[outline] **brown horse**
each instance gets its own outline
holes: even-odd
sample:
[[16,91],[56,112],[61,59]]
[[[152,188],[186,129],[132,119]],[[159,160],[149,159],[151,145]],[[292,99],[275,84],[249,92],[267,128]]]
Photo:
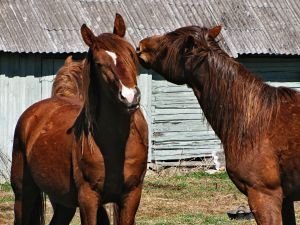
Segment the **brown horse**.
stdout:
[[29,225],[44,224],[42,192],[47,193],[54,209],[54,214],[50,224],[68,225],[75,212],[75,208],[79,205],[82,225],[110,224],[102,205],[109,202],[117,203],[119,209],[118,218],[119,225],[135,224],[135,216],[140,200],[143,180],[147,163],[147,124],[139,108],[140,93],[136,85],[137,67],[138,61],[133,48],[124,38],[126,29],[125,24],[121,16],[117,14],[113,33],[104,33],[96,37],[86,25],[82,25],[81,32],[84,42],[90,47],[83,66],[82,79],[83,100],[76,98],[53,97],[34,104],[23,113],[18,122],[15,131],[11,177],[11,181],[15,196],[15,224]]
[[210,29],[194,26],[180,28],[164,35],[146,38],[141,41],[137,50],[141,63],[145,66],[153,69],[165,77],[168,81],[178,84],[186,84],[193,89],[195,95],[208,121],[223,144],[226,160],[227,171],[231,179],[240,191],[248,196],[248,201],[257,223],[261,225],[296,225],[295,219],[293,201],[300,199],[300,97],[299,92],[283,87],[272,87],[265,83],[227,55],[219,46],[215,39],[221,30],[220,25]]
[[65,97],[73,97],[81,99],[83,98],[83,95],[82,90],[83,92],[82,82],[83,78],[82,77],[82,69],[84,64],[84,60],[80,61],[74,61],[70,55],[65,61],[63,66],[59,69],[55,77],[52,88],[52,97],[56,96]]

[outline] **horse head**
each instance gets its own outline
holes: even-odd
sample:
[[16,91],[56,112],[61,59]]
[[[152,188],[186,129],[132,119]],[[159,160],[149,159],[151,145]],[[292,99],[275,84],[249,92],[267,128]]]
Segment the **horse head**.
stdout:
[[141,64],[146,68],[150,68],[159,73],[166,79],[171,82],[177,84],[189,84],[195,70],[203,60],[202,60],[209,51],[210,49],[210,43],[217,37],[221,30],[221,26],[217,26],[211,29],[203,28],[196,26],[190,26],[186,27],[183,27],[162,35],[157,35],[150,37],[148,37],[140,41],[139,45],[136,50]]
[[124,39],[126,28],[123,18],[117,13],[115,20],[113,33],[103,33],[96,37],[91,30],[84,24],[81,28],[81,32],[84,42],[89,46],[89,50],[85,66],[84,75],[83,77],[86,90],[86,99],[88,95],[93,95],[99,98],[99,93],[104,96],[114,99],[115,102],[124,108],[128,112],[133,112],[139,107],[140,99],[140,92],[137,86],[137,70],[138,60],[133,47]]

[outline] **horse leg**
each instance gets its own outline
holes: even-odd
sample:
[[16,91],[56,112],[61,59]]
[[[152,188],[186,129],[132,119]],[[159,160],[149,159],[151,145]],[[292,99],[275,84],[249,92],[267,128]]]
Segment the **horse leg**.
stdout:
[[282,216],[281,212],[282,206],[282,192],[280,188],[271,190],[268,189],[260,190],[249,188],[248,193],[248,198],[249,204],[256,221],[258,225],[282,225]]
[[78,195],[78,199],[80,211],[81,221],[82,225],[97,225],[97,216],[99,201],[99,196],[97,192],[93,191],[89,185],[90,184],[84,183],[79,188]]
[[14,225],[38,225],[44,223],[44,201],[42,193],[34,182],[28,169],[26,166],[24,154],[18,144],[15,137],[12,157],[11,176],[11,183],[14,193],[15,197],[14,212],[15,216]]
[[288,199],[283,199],[282,210],[282,215],[283,225],[296,225],[295,213],[294,209],[294,205],[293,201],[292,201]]
[[69,208],[59,204],[52,204],[54,212],[53,216],[49,225],[69,225],[72,219],[73,218],[76,211],[76,208]]
[[128,194],[122,202],[120,207],[120,215],[119,222],[120,220],[120,225],[135,225],[135,215],[137,211],[140,201],[142,189],[142,186],[140,185],[136,187],[130,192]]

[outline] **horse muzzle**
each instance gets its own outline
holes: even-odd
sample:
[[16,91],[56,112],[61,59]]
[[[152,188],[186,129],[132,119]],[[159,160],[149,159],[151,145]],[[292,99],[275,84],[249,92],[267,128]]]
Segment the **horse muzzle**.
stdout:
[[149,59],[148,61],[147,54],[144,54],[141,47],[139,45],[136,49],[136,53],[138,57],[138,59],[140,63],[143,67],[147,69],[151,69]]
[[131,113],[138,109],[140,105],[141,94],[139,89],[138,87],[130,88],[125,87],[127,86],[122,85],[122,88],[120,92],[119,93],[119,99],[121,103],[123,103],[126,108],[127,112]]

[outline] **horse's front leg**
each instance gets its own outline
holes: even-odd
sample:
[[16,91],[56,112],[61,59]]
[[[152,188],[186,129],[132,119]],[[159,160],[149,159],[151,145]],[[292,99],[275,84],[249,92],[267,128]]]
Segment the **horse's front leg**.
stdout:
[[258,225],[282,225],[282,192],[281,188],[271,189],[261,189],[249,188],[248,191],[248,198],[249,204],[256,221]]
[[130,191],[122,201],[119,207],[120,210],[119,215],[120,216],[119,219],[120,225],[135,225],[135,217],[140,201],[142,189],[142,185],[140,184]]
[[79,187],[78,194],[78,202],[80,211],[81,223],[83,225],[97,225],[97,214],[99,203],[99,195],[96,191],[92,190],[92,189],[88,183],[84,183]]

